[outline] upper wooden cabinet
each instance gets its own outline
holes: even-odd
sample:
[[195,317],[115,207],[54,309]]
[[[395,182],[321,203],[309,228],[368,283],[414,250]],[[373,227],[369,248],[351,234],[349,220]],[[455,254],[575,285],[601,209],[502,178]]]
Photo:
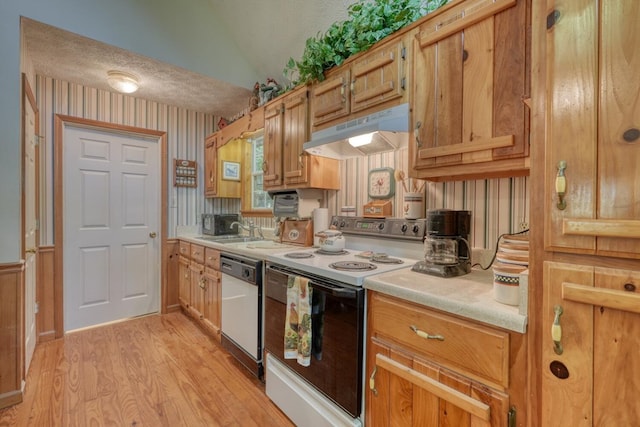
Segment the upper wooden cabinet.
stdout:
[[205,173],[204,177],[205,197],[215,197],[217,193],[217,184],[218,180],[217,173],[217,147],[218,133],[214,133],[205,139]]
[[546,59],[546,115],[545,192],[545,245],[547,250],[640,259],[640,105],[637,101],[640,93],[640,49],[640,31],[636,23],[640,10],[636,1],[594,2],[575,0],[547,1]]
[[386,108],[408,101],[408,94],[406,78],[409,67],[406,33],[402,32],[396,36],[392,35],[364,53],[357,56],[351,61],[327,73],[325,80],[312,86],[311,102],[312,126],[313,132],[340,121],[351,114],[360,116],[382,108]]
[[530,66],[529,53],[530,3],[522,0],[467,0],[427,16],[419,26],[413,42],[413,74],[411,80],[411,98],[412,116],[409,156],[412,176],[432,180],[462,179],[520,175],[528,173],[529,137],[529,109],[526,104],[529,96],[529,82]]
[[303,151],[303,144],[309,140],[309,109],[308,90],[307,86],[301,86],[266,105],[264,124],[264,143],[263,186],[265,190],[306,188],[339,189],[339,164],[337,160],[311,155]]

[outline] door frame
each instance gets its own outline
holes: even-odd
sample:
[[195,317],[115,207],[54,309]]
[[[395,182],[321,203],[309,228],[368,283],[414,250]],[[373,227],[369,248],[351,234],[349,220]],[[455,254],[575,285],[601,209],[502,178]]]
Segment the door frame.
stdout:
[[[28,367],[26,363],[27,312],[27,305],[31,302],[26,300],[27,254],[27,249],[35,249],[33,266],[33,295],[34,299],[31,303],[37,304],[39,283],[38,271],[40,238],[40,227],[36,223],[35,238],[35,248],[26,248],[25,232],[27,227],[26,203],[27,197],[33,197],[37,223],[40,218],[40,144],[42,138],[39,134],[40,117],[36,99],[26,74],[22,72],[22,102],[21,127],[22,139],[21,146],[22,170],[21,221],[21,255],[24,262],[23,278],[24,284],[22,289],[23,315],[23,327],[20,335],[24,348],[22,356],[24,360],[22,378],[26,378]],[[35,163],[34,190],[35,194],[31,196],[26,193],[25,183],[27,167],[25,157],[27,146],[26,133],[27,125],[26,108],[31,108],[34,113],[34,133],[38,138],[35,149]],[[36,311],[34,321],[36,326],[34,339],[36,346],[39,339],[38,318]]]
[[63,151],[64,143],[63,139],[65,126],[83,127],[95,130],[133,135],[140,137],[156,137],[160,146],[160,228],[161,232],[160,249],[161,270],[160,275],[160,313],[166,313],[167,295],[168,290],[166,254],[167,228],[167,165],[167,141],[166,132],[105,122],[57,114],[54,120],[54,257],[54,326],[56,339],[64,336],[63,259],[63,185]]

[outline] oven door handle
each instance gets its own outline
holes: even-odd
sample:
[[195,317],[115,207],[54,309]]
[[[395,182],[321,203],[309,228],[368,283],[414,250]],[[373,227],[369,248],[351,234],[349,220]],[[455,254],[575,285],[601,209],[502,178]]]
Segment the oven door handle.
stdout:
[[319,289],[334,296],[342,298],[352,299],[356,299],[356,290],[348,288],[342,287],[334,287],[325,285],[311,280],[310,282],[309,282],[314,289]]

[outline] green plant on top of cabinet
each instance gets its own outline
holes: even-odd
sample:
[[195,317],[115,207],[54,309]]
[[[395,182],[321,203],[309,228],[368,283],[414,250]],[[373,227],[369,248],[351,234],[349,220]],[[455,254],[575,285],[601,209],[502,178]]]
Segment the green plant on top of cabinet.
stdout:
[[312,85],[311,104],[312,130],[316,131],[344,120],[351,115],[355,117],[365,115],[375,111],[401,104],[408,101],[407,78],[409,60],[405,41],[407,36],[404,32],[390,36],[377,44],[369,50],[340,66],[327,72],[325,80]]
[[339,160],[312,155],[303,151],[303,144],[309,140],[309,109],[308,90],[307,86],[301,86],[272,101],[265,106],[264,123],[264,142],[263,185],[264,189],[291,189],[304,188],[339,189]]
[[529,142],[528,138],[529,110],[526,104],[529,96],[529,54],[530,2],[521,0],[467,0],[427,16],[419,25],[413,46],[414,60],[412,83],[412,120],[409,153],[412,176],[432,180],[463,179],[524,175],[529,173]]

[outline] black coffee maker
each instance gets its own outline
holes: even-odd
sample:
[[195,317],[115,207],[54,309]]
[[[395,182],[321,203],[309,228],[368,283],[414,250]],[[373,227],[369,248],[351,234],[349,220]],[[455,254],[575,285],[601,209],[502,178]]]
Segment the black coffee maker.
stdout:
[[471,253],[469,241],[471,218],[471,212],[462,210],[437,209],[428,211],[425,242],[425,259],[414,265],[412,270],[441,277],[455,277],[469,273],[471,269]]

